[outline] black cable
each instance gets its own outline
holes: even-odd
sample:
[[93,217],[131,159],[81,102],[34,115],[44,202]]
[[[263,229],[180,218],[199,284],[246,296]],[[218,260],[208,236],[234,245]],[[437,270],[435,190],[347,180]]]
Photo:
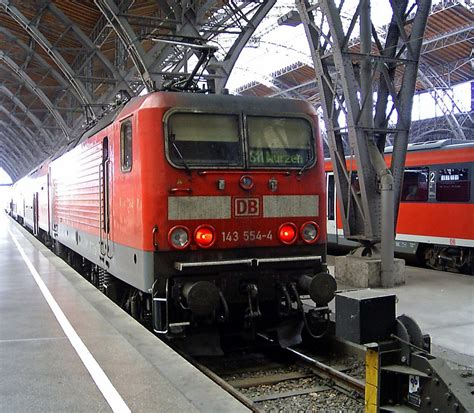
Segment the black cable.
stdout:
[[296,298],[298,309],[301,311],[304,323],[305,326],[310,336],[315,339],[319,339],[326,335],[328,331],[330,323],[329,315],[327,316],[327,320],[326,327],[322,333],[320,334],[315,334],[312,332],[310,327],[305,313],[303,307],[300,296],[299,295],[295,283],[291,283],[290,285],[293,293],[294,293]]

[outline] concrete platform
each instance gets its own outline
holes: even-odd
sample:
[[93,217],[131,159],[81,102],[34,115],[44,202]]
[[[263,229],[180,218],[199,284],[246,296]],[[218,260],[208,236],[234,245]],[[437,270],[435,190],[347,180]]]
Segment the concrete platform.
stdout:
[[[114,304],[29,234],[4,215],[0,213],[0,412],[15,412],[117,411],[150,412],[243,412],[249,410],[178,355]],[[43,282],[67,320],[55,316],[39,286]],[[32,274],[36,271],[41,279],[38,284]],[[60,327],[69,321],[72,329]],[[12,239],[17,239],[19,249]]]
[[[394,293],[397,297],[397,315],[406,314],[414,318],[424,333],[430,334],[433,343],[432,350],[433,354],[464,366],[474,367],[474,276],[445,272],[410,266],[405,266],[405,285],[398,286],[393,288],[371,289],[385,293]],[[334,257],[328,257],[329,271],[334,275]],[[347,287],[338,284],[338,289],[343,290]]]

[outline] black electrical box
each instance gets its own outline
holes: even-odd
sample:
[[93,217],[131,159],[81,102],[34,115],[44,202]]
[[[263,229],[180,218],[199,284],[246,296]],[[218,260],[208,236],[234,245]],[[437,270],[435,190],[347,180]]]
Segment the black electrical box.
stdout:
[[394,332],[396,315],[396,296],[392,294],[386,294],[377,292],[370,290],[359,290],[355,291],[345,292],[336,295],[335,309],[336,317],[336,336],[349,341],[359,344],[363,344],[373,342],[378,342],[390,339],[390,334]]

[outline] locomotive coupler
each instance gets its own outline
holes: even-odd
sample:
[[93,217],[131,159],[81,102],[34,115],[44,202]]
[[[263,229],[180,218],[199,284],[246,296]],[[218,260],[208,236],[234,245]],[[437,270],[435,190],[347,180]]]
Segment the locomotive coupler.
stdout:
[[246,289],[248,300],[248,307],[246,311],[245,318],[245,323],[246,327],[250,327],[253,323],[254,319],[261,317],[261,314],[259,306],[258,295],[258,289],[257,285],[253,283],[246,284]]

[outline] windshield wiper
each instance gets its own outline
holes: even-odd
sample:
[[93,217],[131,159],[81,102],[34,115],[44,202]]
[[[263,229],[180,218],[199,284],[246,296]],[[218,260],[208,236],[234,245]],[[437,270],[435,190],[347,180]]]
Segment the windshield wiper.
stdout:
[[300,176],[301,176],[304,171],[311,165],[313,161],[310,156],[310,158],[308,160],[302,167],[298,172],[297,175]]
[[185,161],[183,156],[180,151],[174,140],[172,140],[172,143],[173,147],[178,155],[186,171],[190,176],[191,174],[191,170],[190,168]]

